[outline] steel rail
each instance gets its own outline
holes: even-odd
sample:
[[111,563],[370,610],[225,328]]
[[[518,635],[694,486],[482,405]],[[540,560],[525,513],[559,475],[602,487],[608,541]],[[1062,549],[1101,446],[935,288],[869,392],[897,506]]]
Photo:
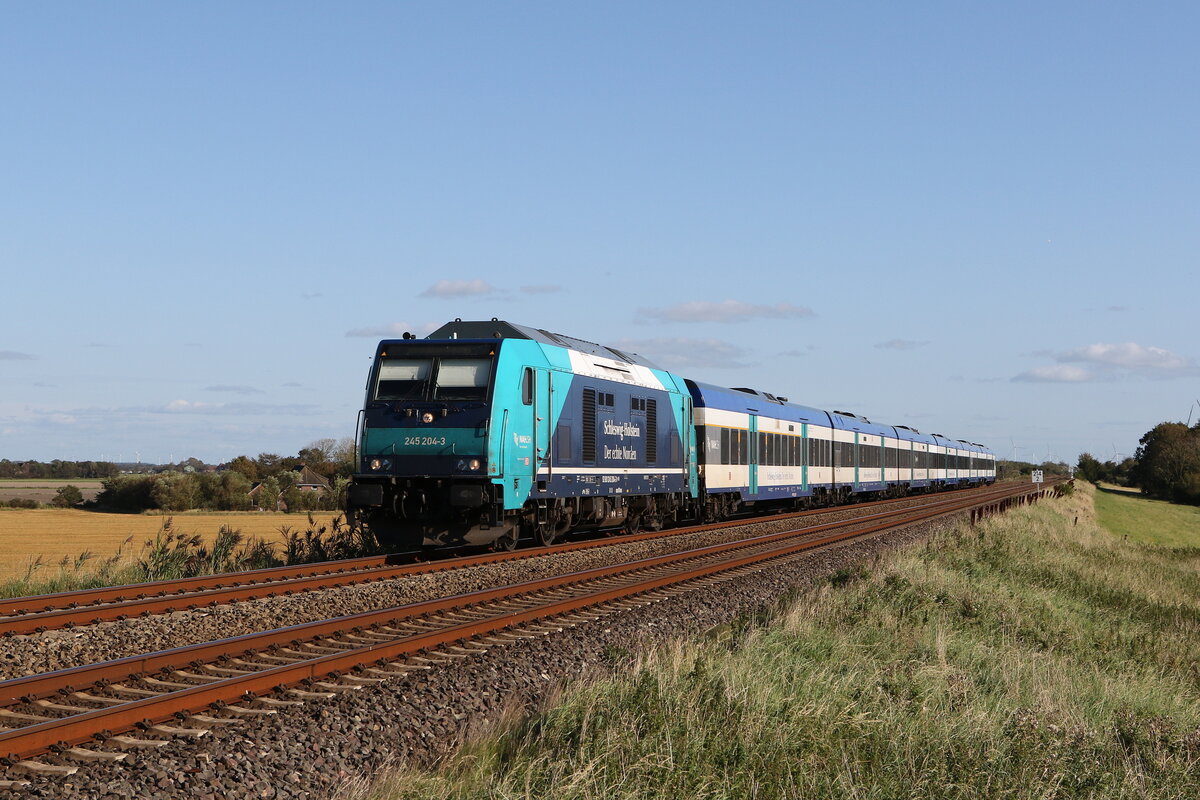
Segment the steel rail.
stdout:
[[[224,640],[212,643],[0,683],[0,703],[27,702],[39,696],[72,690],[72,680],[81,678],[88,683],[116,678],[129,679],[147,672],[179,665],[183,655],[191,665],[216,656],[253,652],[243,646],[255,641],[259,648],[293,643],[301,630],[318,639],[383,622],[391,624],[448,611],[466,611],[470,608],[569,587],[577,594],[581,586],[671,565],[685,570],[673,575],[660,574],[630,586],[600,588],[523,611],[498,610],[485,619],[454,624],[437,631],[406,636],[397,641],[377,643],[209,683],[0,733],[0,750],[25,758],[64,743],[68,745],[85,742],[104,729],[127,729],[145,721],[161,721],[219,703],[312,680],[378,660],[410,655],[432,648],[674,584],[821,547],[848,539],[970,509],[976,504],[962,497],[952,508],[898,510],[865,529],[844,531],[817,539],[794,542],[813,528],[766,535],[736,543],[715,545],[688,552],[600,568],[401,607]],[[862,526],[862,519],[827,524],[816,529]],[[765,546],[773,548],[764,552],[738,554]]]
[[[47,630],[155,614],[334,587],[381,581],[405,576],[502,562],[512,560],[723,529],[763,521],[787,520],[844,510],[851,511],[891,504],[913,498],[896,498],[848,506],[836,506],[746,520],[741,520],[565,544],[523,551],[473,555],[431,562],[396,565],[399,554],[206,576],[175,581],[166,581],[0,600],[0,636],[37,633]],[[978,486],[970,496],[1003,490]],[[931,495],[930,503],[947,500],[944,495]]]

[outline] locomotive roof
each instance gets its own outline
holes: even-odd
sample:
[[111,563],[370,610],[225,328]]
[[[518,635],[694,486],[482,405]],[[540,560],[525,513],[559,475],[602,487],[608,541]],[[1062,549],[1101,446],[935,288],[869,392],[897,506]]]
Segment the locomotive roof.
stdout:
[[531,327],[494,319],[487,321],[465,321],[457,319],[442,326],[429,335],[426,339],[465,339],[486,340],[512,338],[530,340],[549,345],[563,347],[592,355],[621,361],[654,369],[660,369],[657,365],[641,356],[584,340]]

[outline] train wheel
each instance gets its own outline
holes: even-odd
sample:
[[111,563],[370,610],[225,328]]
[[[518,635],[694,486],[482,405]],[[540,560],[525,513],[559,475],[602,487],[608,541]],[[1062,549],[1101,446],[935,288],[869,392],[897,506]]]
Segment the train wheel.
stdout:
[[494,541],[493,548],[499,551],[513,551],[517,549],[519,541],[519,527],[514,525],[507,530],[503,535]]
[[553,525],[546,523],[542,523],[535,526],[534,535],[537,543],[543,546],[549,546],[555,543],[558,538],[558,533]]

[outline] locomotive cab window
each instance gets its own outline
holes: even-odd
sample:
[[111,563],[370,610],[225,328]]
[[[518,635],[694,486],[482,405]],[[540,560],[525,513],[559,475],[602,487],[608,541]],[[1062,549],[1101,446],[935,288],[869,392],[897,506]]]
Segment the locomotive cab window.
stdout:
[[371,398],[376,401],[481,400],[487,398],[495,352],[493,347],[472,345],[423,345],[404,347],[397,345],[390,355],[381,358]]
[[422,396],[432,369],[432,359],[386,359],[381,363],[373,399],[386,401],[393,400],[415,399]]
[[491,363],[490,359],[462,359],[442,358],[438,366],[434,400],[480,400],[485,399],[489,382]]

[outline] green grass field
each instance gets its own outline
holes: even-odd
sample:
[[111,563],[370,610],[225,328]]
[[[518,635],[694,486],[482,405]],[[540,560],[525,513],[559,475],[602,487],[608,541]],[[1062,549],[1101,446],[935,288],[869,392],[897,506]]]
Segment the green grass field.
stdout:
[[358,796],[377,798],[577,798],[584,800],[707,798],[1009,798],[1021,800],[1064,798],[1196,798],[1200,789],[1200,549],[1149,547],[1115,538],[1096,522],[1090,487],[1081,486],[1072,496],[1027,507],[886,556],[871,570],[802,595],[770,627],[733,626],[736,636],[677,644],[645,656],[632,675],[570,688],[552,708],[475,742],[432,774],[409,769],[383,776]]
[[1137,492],[1116,487],[1104,486],[1095,492],[1095,507],[1101,526],[1115,535],[1134,542],[1172,547],[1200,547],[1200,507],[1178,505],[1145,497]]

